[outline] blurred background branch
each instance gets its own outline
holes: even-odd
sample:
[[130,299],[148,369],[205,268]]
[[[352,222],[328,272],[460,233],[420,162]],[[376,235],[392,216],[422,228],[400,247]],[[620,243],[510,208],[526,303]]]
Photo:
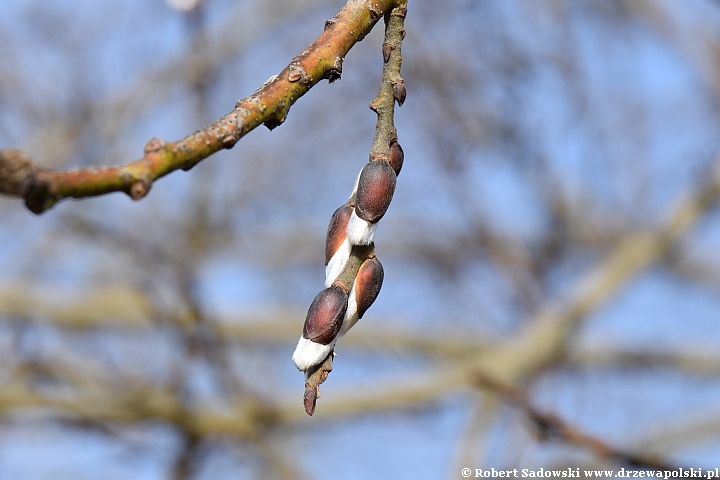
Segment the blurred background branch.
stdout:
[[[620,452],[640,452],[674,466],[717,467],[720,327],[718,170],[720,5],[709,0],[452,2],[410,2],[402,70],[410,95],[395,117],[406,158],[399,188],[377,234],[377,252],[387,272],[381,296],[339,347],[331,382],[323,384],[322,408],[309,420],[296,396],[302,377],[290,359],[306,310],[323,278],[324,237],[331,212],[345,200],[372,142],[376,116],[367,108],[380,80],[382,30],[376,29],[346,56],[341,81],[310,91],[279,130],[259,130],[185,174],[167,176],[141,203],[114,196],[60,204],[50,216],[32,217],[14,200],[0,197],[0,478],[147,479],[268,478],[460,478],[460,468],[620,468],[619,460],[569,443],[542,441],[527,414],[553,412],[553,420]],[[240,92],[251,92],[314,40],[344,2],[203,0],[179,11],[174,3],[9,0],[0,6],[0,147],[18,146],[54,170],[94,164],[100,153],[108,165],[136,158],[147,137],[178,138],[225,114]],[[511,407],[501,393],[476,388],[478,371],[521,393],[525,408]]]

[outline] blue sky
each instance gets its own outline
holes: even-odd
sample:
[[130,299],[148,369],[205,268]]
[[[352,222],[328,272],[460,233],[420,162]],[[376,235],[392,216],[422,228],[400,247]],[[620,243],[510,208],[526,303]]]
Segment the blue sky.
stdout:
[[[491,341],[511,337],[541,306],[565,296],[614,243],[591,240],[661,225],[670,207],[707,175],[717,156],[720,114],[702,55],[615,2],[582,3],[457,0],[442,8],[429,1],[410,1],[403,69],[409,97],[395,117],[406,160],[392,206],[377,229],[377,247],[387,275],[379,299],[356,329],[358,335],[399,327],[422,333],[440,332]],[[232,323],[288,311],[296,315],[298,336],[306,308],[323,283],[323,238],[330,214],[345,201],[370,146],[375,119],[367,106],[379,83],[381,31],[377,29],[347,55],[341,82],[319,84],[294,106],[286,123],[272,132],[262,128],[188,172],[178,171],[158,181],[147,198],[133,204],[122,194],[64,203],[40,217],[31,216],[15,199],[0,198],[0,286],[21,280],[73,294],[59,294],[69,303],[98,285],[121,284],[148,290],[171,305],[178,278],[169,264],[139,260],[123,238],[138,239],[181,259],[187,256],[183,226],[198,198],[209,203],[208,220],[226,239],[194,266],[194,288],[206,313]],[[180,71],[169,82],[143,83],[148,71],[179,63],[191,44],[183,18],[158,0],[123,2],[43,2],[6,0],[0,8],[0,28],[8,41],[0,49],[0,145],[27,149],[44,164],[56,167],[121,163],[137,158],[149,137],[177,139],[225,113],[309,44],[344,2],[318,2],[259,33],[221,63],[202,112]],[[481,402],[478,395],[462,390],[420,407],[328,421],[319,402],[316,422],[267,434],[311,478],[455,478]],[[670,368],[604,367],[569,363],[537,376],[527,387],[540,406],[557,411],[587,431],[626,446],[664,421],[679,424],[703,410],[718,416],[718,374],[696,375]],[[0,479],[72,478],[164,478],[180,444],[176,431],[153,422],[117,427],[118,436],[82,430],[50,420],[46,411],[7,415],[0,436]],[[641,272],[583,321],[573,349],[643,352],[708,351],[718,357],[720,294],[716,284],[682,276],[663,262]],[[30,336],[38,355],[71,353],[142,370],[160,379],[180,361],[176,338],[160,327],[142,335],[128,331],[67,332],[34,318]],[[581,452],[535,442],[515,410],[500,405],[471,454],[472,468],[534,468],[588,460]],[[341,347],[335,370],[322,390],[325,398],[430,370],[442,361],[424,354]],[[303,380],[290,361],[292,342],[240,346],[232,352],[232,365],[269,397],[299,394]],[[555,195],[577,210],[579,226],[592,231],[550,262],[537,281],[522,267],[521,252],[536,254],[555,229],[549,200]],[[196,478],[262,478],[265,474],[254,447],[239,441],[213,439]],[[255,28],[252,17],[263,13],[262,1],[207,0],[207,21],[210,42],[241,33],[223,29],[238,14],[238,30]],[[715,268],[720,244],[720,218],[714,205],[679,248]],[[688,31],[707,32],[720,21],[720,12],[708,2],[660,3]],[[671,451],[670,460],[709,469],[717,460],[717,437]],[[200,398],[214,399],[216,384],[203,365],[196,366],[187,385]],[[483,234],[518,246],[509,266],[495,262]],[[69,221],[76,217],[107,230],[126,248],[85,236]],[[98,109],[89,127],[83,123],[83,107],[127,97],[128,112]],[[17,340],[12,318],[0,312],[0,342],[10,350]],[[0,368],[9,369],[15,360],[8,353]],[[90,128],[76,136],[73,124]]]

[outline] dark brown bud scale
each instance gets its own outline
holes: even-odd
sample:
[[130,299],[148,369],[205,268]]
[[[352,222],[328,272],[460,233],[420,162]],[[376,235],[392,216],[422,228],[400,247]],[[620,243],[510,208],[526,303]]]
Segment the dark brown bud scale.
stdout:
[[355,293],[357,306],[358,318],[361,318],[377,297],[380,291],[384,277],[384,271],[382,266],[378,259],[374,257],[365,260],[358,271],[355,281]]
[[349,220],[353,211],[353,206],[346,204],[336,210],[332,216],[328,227],[326,239],[325,258],[325,265],[327,265],[332,257],[347,237],[346,231]]
[[406,96],[406,88],[403,80],[401,78],[398,82],[393,84],[393,94],[394,98],[397,102],[398,106],[402,106],[405,100]]
[[306,318],[303,331],[303,337],[317,343],[324,345],[330,344],[339,332],[347,309],[348,301],[348,293],[336,284],[318,293],[309,308]]
[[393,169],[398,176],[404,163],[404,154],[403,150],[401,146],[396,139],[391,141],[389,148],[389,161],[390,165]]
[[382,51],[384,63],[386,63],[389,61],[393,48],[391,45],[386,43],[382,45]]
[[316,388],[310,387],[306,387],[304,395],[303,402],[305,410],[308,415],[312,416],[315,410],[316,406],[317,396],[317,392]]
[[365,165],[360,175],[356,195],[356,201],[355,212],[358,217],[371,223],[375,223],[383,217],[387,210],[392,199],[396,185],[396,174],[394,170],[386,160],[378,160],[369,162]]

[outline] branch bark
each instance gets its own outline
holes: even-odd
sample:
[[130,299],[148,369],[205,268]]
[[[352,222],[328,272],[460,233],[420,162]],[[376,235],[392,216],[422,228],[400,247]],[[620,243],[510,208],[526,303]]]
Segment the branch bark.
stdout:
[[541,439],[558,441],[586,449],[601,458],[608,459],[635,469],[658,470],[668,471],[677,470],[677,466],[671,465],[658,458],[624,451],[582,431],[577,427],[569,424],[556,414],[542,411],[532,405],[524,391],[520,389],[497,380],[481,372],[476,372],[474,381],[475,386],[491,391],[506,400],[514,404],[523,411],[530,421]]
[[188,170],[201,161],[219,150],[232,148],[239,139],[262,123],[272,130],[284,122],[291,106],[311,88],[324,78],[331,82],[340,78],[344,59],[347,52],[371,30],[379,19],[397,4],[397,0],[350,0],[338,14],[326,22],[323,34],[312,44],[297,56],[277,75],[272,77],[253,94],[239,101],[231,112],[200,130],[177,141],[167,142],[155,137],[146,143],[143,158],[121,166],[77,168],[65,171],[55,171],[39,168],[25,152],[13,149],[0,150],[0,193],[23,198],[27,207],[34,213],[41,214],[65,198],[81,198],[122,191],[136,201],[147,194],[155,180],[178,169]]

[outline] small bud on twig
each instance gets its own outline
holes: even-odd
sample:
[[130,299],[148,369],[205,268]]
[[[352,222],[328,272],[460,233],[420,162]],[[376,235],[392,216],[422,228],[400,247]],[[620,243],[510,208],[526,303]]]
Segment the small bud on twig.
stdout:
[[324,31],[328,29],[338,22],[336,21],[338,21],[336,17],[332,17],[327,20],[326,21],[324,25]]
[[327,79],[329,83],[333,83],[335,81],[340,79],[342,74],[342,70],[343,58],[339,56],[337,56],[334,61],[333,65],[327,69],[324,75]]
[[382,51],[384,63],[385,63],[389,62],[391,53],[393,49],[392,45],[386,43],[382,45]]
[[165,141],[156,137],[153,137],[146,143],[143,149],[143,154],[147,155],[158,152],[165,147],[166,143]]
[[369,5],[370,15],[372,21],[376,21],[377,20],[381,17],[383,12],[376,6],[368,1]]
[[288,81],[292,83],[299,82],[303,84],[307,84],[311,82],[311,77],[306,71],[301,64],[297,63],[291,63],[288,68]]
[[393,83],[393,94],[395,101],[397,101],[398,106],[402,106],[405,100],[406,96],[406,89],[403,78],[399,78],[396,82]]
[[129,189],[128,193],[132,200],[137,200],[141,199],[146,196],[149,191],[150,187],[147,182],[142,180],[138,180],[133,182]]
[[397,139],[393,139],[390,144],[389,149],[389,163],[398,176],[403,166],[404,160],[404,152]]
[[303,401],[304,407],[306,412],[309,416],[313,415],[315,410],[318,393],[318,388],[316,387],[306,386]]

